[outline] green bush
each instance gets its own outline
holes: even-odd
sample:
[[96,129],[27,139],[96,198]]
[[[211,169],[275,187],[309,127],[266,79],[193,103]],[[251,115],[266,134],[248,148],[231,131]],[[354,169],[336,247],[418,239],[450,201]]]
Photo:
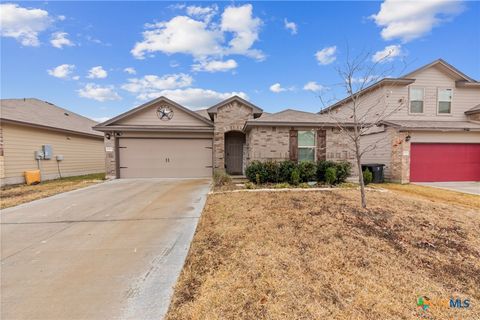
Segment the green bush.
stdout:
[[245,184],[245,188],[248,189],[255,189],[255,184],[251,182],[246,182]]
[[336,162],[336,171],[337,179],[336,183],[342,183],[346,181],[351,172],[351,168],[352,166],[350,162],[346,161]]
[[293,185],[297,185],[301,182],[300,177],[300,172],[298,168],[297,167],[293,169],[291,173],[290,182]]
[[215,171],[213,177],[214,185],[218,187],[218,186],[222,186],[231,183],[231,177],[226,173],[222,171]]
[[267,175],[266,178],[266,182],[268,182],[277,183],[279,180],[279,165],[277,162],[273,161],[268,161],[264,163],[263,164]]
[[308,184],[309,183],[303,182],[299,184],[298,187],[303,188],[308,188],[312,187]]
[[330,185],[334,185],[336,183],[337,179],[337,171],[335,167],[328,167],[325,172],[325,182]]
[[367,185],[371,183],[373,179],[373,175],[371,171],[367,168],[364,172],[363,170],[363,175],[364,185]]
[[292,172],[295,168],[297,166],[294,161],[288,160],[286,160],[279,163],[279,174],[278,181],[281,182],[288,182],[291,180],[291,176]]
[[317,167],[315,163],[310,161],[302,161],[298,166],[299,171],[300,175],[300,180],[303,182],[315,181],[316,179]]
[[268,177],[267,171],[263,163],[259,161],[252,161],[247,167],[245,171],[246,176],[249,181],[256,183],[263,183],[267,181],[267,175]]
[[273,187],[276,189],[290,188],[290,184],[285,182],[283,183],[279,183],[274,185]]
[[325,175],[327,168],[334,167],[336,167],[336,163],[332,161],[327,160],[317,161],[317,181],[325,181]]

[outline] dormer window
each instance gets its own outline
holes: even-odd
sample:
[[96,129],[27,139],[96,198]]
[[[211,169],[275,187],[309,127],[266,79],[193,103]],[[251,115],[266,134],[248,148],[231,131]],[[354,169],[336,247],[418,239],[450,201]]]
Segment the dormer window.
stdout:
[[423,113],[424,111],[424,89],[422,88],[414,87],[410,87],[409,98],[410,96],[410,113]]
[[439,88],[438,91],[438,114],[451,114],[451,108],[453,92],[453,89],[449,88]]

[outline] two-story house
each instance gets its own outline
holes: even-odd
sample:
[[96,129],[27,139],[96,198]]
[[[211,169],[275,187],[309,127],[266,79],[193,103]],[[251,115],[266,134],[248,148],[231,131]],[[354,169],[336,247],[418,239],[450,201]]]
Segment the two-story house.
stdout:
[[[374,122],[382,118],[382,124],[361,137],[362,149],[373,149],[363,156],[362,163],[378,163],[385,164],[385,175],[387,179],[401,183],[435,181],[480,181],[480,84],[451,65],[440,59],[398,78],[383,79],[359,92],[362,101],[358,105],[357,113]],[[319,112],[325,115],[329,113],[344,119],[351,119],[352,113],[352,97],[348,97]]]

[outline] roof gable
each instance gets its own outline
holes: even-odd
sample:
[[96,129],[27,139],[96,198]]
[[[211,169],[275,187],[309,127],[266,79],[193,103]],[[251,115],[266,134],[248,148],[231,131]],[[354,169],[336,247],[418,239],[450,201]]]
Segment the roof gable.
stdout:
[[468,82],[477,83],[477,81],[470,77],[465,74],[453,66],[442,59],[438,59],[434,61],[415,70],[403,76],[403,78],[415,78],[414,75],[419,73],[427,69],[433,68],[433,67],[437,68],[443,72],[448,75],[453,79],[457,81],[464,81]]
[[[203,126],[212,127],[213,123],[201,115],[167,98],[162,96],[119,115],[96,126],[97,129],[111,126],[122,125],[130,125],[134,126],[147,125],[170,126],[182,125],[191,126]],[[157,107],[162,104],[165,104],[174,109],[174,116],[171,121],[162,121],[155,115]]]
[[207,113],[212,114],[217,113],[218,108],[222,107],[235,101],[236,101],[251,108],[252,109],[254,114],[262,114],[263,110],[255,105],[244,99],[236,95],[234,96],[232,96],[232,97],[220,102],[217,104],[207,109]]

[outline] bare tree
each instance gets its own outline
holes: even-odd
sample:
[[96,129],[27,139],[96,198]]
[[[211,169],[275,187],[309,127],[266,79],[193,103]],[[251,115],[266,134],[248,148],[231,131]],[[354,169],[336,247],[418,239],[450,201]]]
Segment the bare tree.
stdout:
[[[367,203],[365,191],[365,185],[362,172],[362,158],[366,153],[385,146],[391,142],[380,139],[369,144],[361,143],[361,137],[366,134],[372,132],[380,127],[386,119],[406,106],[406,96],[393,101],[389,97],[390,91],[387,87],[395,85],[402,80],[395,78],[391,78],[395,71],[396,67],[391,61],[391,52],[380,58],[373,59],[373,55],[367,52],[351,58],[347,46],[347,60],[342,66],[335,68],[342,81],[338,85],[347,97],[343,100],[341,108],[329,108],[330,103],[323,96],[319,97],[326,111],[324,111],[350,143],[349,148],[354,153],[357,167],[358,167],[361,202],[363,208],[367,208]],[[376,96],[369,95],[368,92],[377,86],[382,89],[384,94]],[[329,101],[339,100],[332,97]],[[405,69],[405,62],[402,69]]]

